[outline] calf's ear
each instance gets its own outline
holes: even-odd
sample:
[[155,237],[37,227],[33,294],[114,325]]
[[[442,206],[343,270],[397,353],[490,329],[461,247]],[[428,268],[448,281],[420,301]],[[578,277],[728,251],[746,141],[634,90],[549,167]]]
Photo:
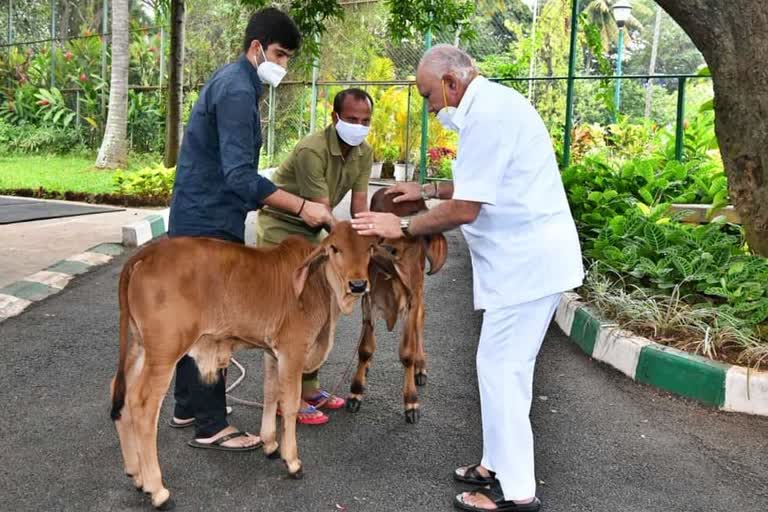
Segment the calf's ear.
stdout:
[[375,268],[386,275],[388,279],[395,279],[402,285],[409,300],[412,294],[410,278],[407,271],[398,259],[398,255],[395,247],[383,243],[378,246],[375,254],[372,257],[372,262]]
[[426,252],[427,258],[430,264],[430,268],[426,275],[432,275],[438,272],[443,266],[447,257],[447,241],[443,234],[434,234],[426,237]]
[[327,258],[325,243],[323,243],[313,250],[313,251],[293,273],[292,280],[293,289],[297,299],[300,299],[310,272],[314,270],[323,260]]

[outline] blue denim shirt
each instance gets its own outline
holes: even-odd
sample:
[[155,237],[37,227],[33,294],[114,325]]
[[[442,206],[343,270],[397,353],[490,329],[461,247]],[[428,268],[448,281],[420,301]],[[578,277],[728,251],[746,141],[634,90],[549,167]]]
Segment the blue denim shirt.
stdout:
[[258,101],[262,92],[262,85],[255,68],[243,55],[240,59],[219,69],[204,86],[190,115],[179,154],[170,210],[169,236],[202,236],[219,238],[242,243],[244,239],[244,224],[248,211],[260,208],[264,199],[276,190],[275,184],[257,173],[260,148],[262,142]]

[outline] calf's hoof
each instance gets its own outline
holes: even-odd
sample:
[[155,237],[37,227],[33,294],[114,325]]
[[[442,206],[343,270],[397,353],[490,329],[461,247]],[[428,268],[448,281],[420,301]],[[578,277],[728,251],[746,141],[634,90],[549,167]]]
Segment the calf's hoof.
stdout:
[[288,477],[295,480],[302,479],[303,477],[303,467],[300,460],[297,460],[290,463],[286,461],[286,465],[288,470]]
[[151,500],[153,507],[157,510],[166,511],[171,510],[175,508],[175,504],[174,500],[170,496],[170,494],[168,490],[164,488],[159,491],[152,496]]
[[410,424],[417,424],[420,418],[420,412],[418,408],[416,408],[405,411],[405,414],[406,422]]
[[166,511],[173,510],[176,506],[175,502],[172,498],[168,498],[165,502],[158,506],[155,506],[155,509],[161,511]]
[[361,400],[357,398],[348,398],[346,401],[346,410],[352,413],[355,413],[359,411],[361,404]]
[[280,458],[279,448],[275,448],[275,450],[271,452],[265,452],[266,457],[271,460],[275,460],[279,458]]
[[143,483],[142,479],[140,475],[132,475],[128,474],[127,476],[131,478],[134,486],[137,491],[142,492],[143,490]]
[[427,384],[427,374],[425,373],[419,373],[415,375],[415,384],[418,386],[423,386]]

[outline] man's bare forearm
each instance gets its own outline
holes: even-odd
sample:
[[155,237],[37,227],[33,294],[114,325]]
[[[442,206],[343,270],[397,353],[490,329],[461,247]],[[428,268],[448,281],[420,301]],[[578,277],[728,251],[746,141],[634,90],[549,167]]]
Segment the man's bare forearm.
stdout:
[[358,213],[368,211],[368,204],[367,193],[357,193],[353,192],[352,195],[350,205],[350,213],[353,218]]
[[[427,213],[415,216],[411,220],[409,231],[414,235],[423,235],[444,232],[474,221],[479,211],[480,204],[466,201],[454,200],[448,200],[438,205],[431,209]],[[453,188],[451,184],[451,193]]]
[[276,191],[265,198],[263,202],[267,205],[294,215],[298,215],[298,213],[301,208],[304,199],[287,192],[281,189],[277,189]]

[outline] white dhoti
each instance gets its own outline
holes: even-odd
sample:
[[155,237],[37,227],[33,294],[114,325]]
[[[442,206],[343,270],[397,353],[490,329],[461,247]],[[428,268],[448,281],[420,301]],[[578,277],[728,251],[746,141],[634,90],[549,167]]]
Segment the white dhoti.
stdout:
[[484,311],[480,340],[476,359],[481,403],[483,435],[483,450],[482,465],[495,473],[501,484],[505,500],[523,500],[534,496],[536,489],[533,438],[529,416],[531,406],[534,369],[536,358],[559,301],[561,294],[554,294],[537,300],[499,309],[492,309]]

